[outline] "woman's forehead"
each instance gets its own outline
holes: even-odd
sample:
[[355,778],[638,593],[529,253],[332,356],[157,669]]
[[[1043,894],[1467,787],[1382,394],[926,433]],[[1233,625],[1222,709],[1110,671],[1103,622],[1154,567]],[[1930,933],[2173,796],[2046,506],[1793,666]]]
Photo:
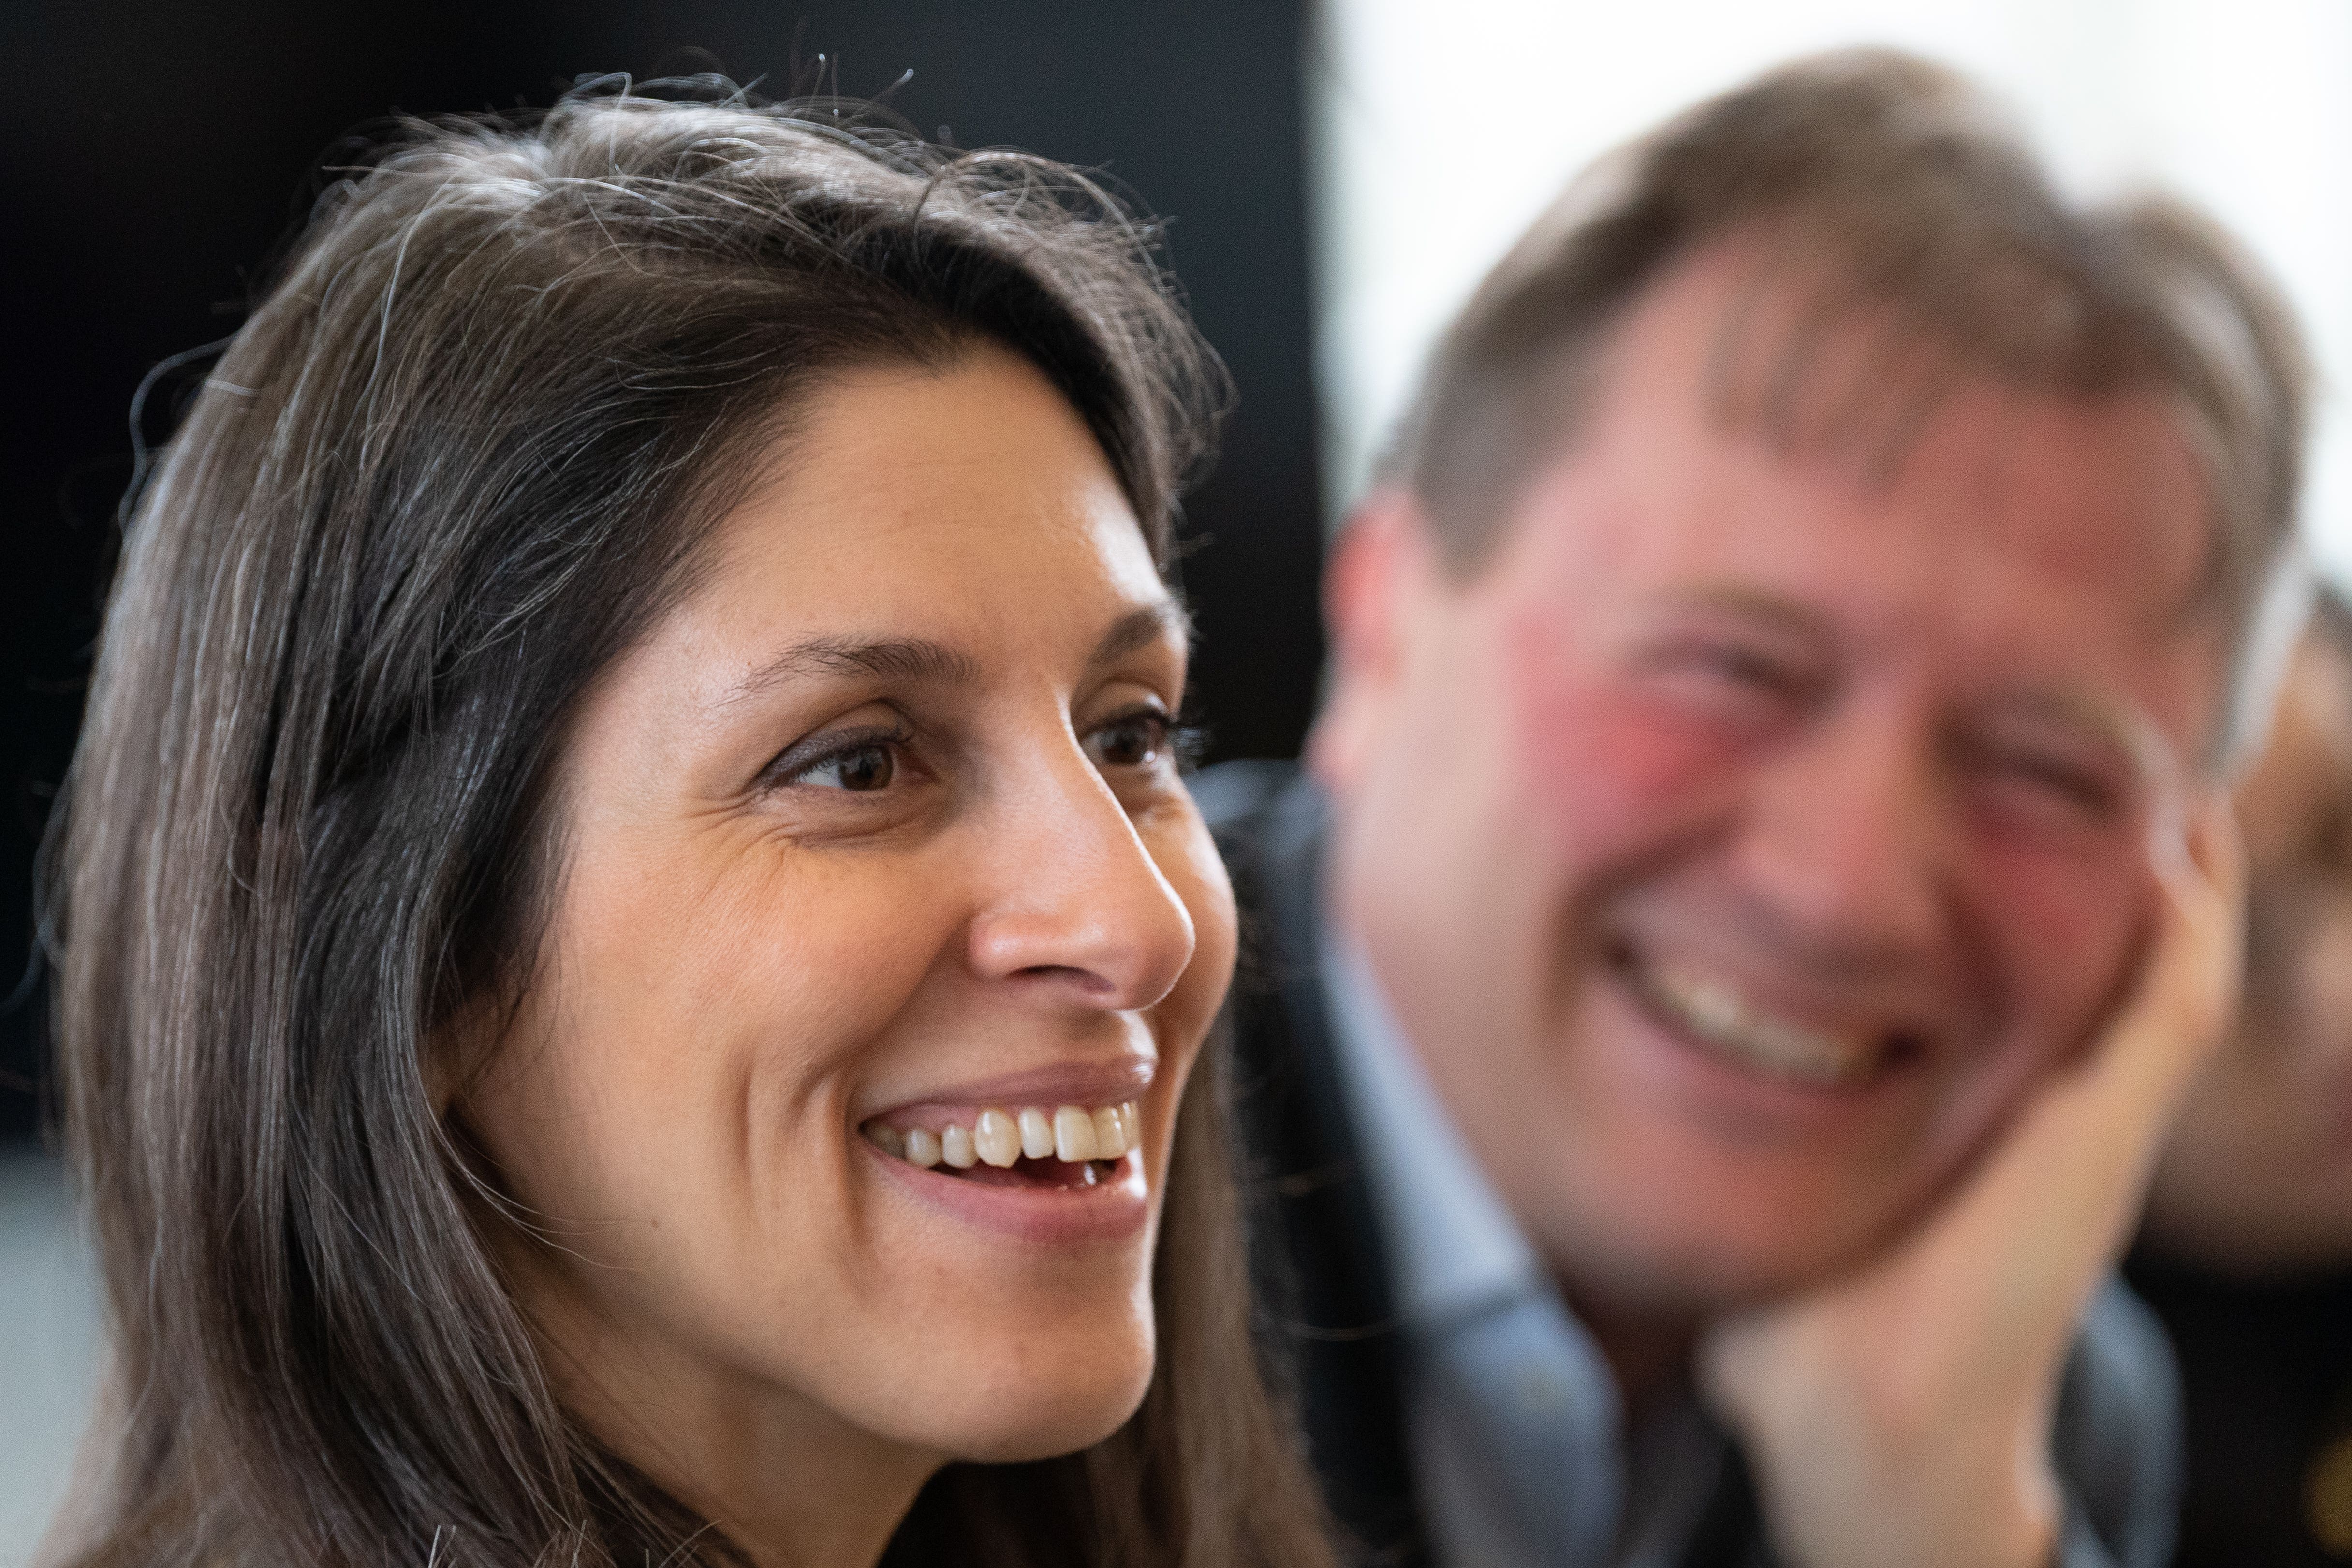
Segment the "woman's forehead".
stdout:
[[709,651],[855,646],[918,639],[981,660],[991,647],[1046,638],[1088,643],[1139,610],[1155,625],[1183,622],[1123,492],[1093,437],[1063,399],[1026,362],[997,350],[934,371],[891,365],[844,375],[826,389],[782,438],[763,478],[718,526],[708,569],[669,633]]

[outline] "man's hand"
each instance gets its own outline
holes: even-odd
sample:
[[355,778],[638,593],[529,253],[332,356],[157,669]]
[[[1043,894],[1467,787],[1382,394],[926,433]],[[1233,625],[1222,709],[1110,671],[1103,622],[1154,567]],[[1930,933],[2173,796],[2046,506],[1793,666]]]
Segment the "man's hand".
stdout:
[[2023,1108],[1998,1146],[1920,1228],[1857,1272],[1815,1291],[1720,1322],[1701,1343],[1698,1370],[1706,1396],[1738,1434],[1757,1473],[1768,1523],[1781,1556],[1802,1568],[2042,1567],[2053,1561],[2063,1511],[2048,1453],[2056,1385],[2084,1307],[2122,1246],[2178,1097],[2232,1015],[2240,956],[2241,852],[2226,799],[2216,795],[2192,816],[2185,853],[2157,850],[2161,925],[2135,993],[2081,1063],[2054,1078]]

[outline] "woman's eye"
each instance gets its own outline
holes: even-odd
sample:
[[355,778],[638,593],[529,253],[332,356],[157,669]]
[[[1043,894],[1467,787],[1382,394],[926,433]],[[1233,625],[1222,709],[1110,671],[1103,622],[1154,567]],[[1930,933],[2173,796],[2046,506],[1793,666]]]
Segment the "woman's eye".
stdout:
[[855,792],[869,792],[887,789],[897,776],[898,764],[892,745],[877,740],[830,754],[786,775],[782,782]]
[[1100,768],[1136,768],[1149,766],[1162,759],[1171,750],[1171,727],[1168,715],[1154,709],[1142,709],[1122,715],[1090,732],[1086,740],[1087,750]]

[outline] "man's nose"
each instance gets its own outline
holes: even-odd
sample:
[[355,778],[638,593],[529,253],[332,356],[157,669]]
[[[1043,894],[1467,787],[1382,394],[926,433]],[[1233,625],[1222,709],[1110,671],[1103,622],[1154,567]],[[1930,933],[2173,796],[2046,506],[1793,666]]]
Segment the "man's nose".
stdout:
[[1155,861],[1121,803],[1087,756],[1076,745],[1031,769],[1007,790],[992,818],[990,886],[971,932],[971,964],[985,978],[1023,980],[1060,991],[1079,1005],[1110,1011],[1149,1009],[1167,995],[1190,964],[1196,940],[1191,914]]
[[1862,710],[1806,734],[1763,765],[1749,791],[1736,855],[1743,884],[1786,936],[1827,956],[1870,966],[1916,955],[1937,939],[1948,894],[1948,814],[1931,737],[1896,715]]

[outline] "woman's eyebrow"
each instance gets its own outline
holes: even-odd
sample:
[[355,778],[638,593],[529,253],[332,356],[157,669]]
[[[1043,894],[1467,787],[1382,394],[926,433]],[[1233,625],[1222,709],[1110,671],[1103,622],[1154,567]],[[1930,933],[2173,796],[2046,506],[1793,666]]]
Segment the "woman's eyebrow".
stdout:
[[[724,707],[757,696],[787,681],[813,677],[894,680],[939,686],[974,685],[980,678],[980,666],[970,655],[933,640],[898,638],[866,640],[824,636],[794,644],[747,674],[725,692],[715,706]],[[1171,599],[1139,606],[1120,616],[1099,639],[1088,660],[1093,666],[1109,663],[1172,634],[1189,642],[1192,625],[1189,614]]]
[[968,655],[940,643],[919,639],[883,639],[866,641],[838,638],[819,638],[797,643],[746,674],[722,695],[717,706],[723,707],[761,695],[789,680],[812,677],[889,679],[931,685],[967,685],[979,680],[979,664]]
[[1163,599],[1137,607],[1119,617],[1099,639],[1089,659],[1090,666],[1099,667],[1170,636],[1189,646],[1194,626],[1188,612],[1173,599]]

